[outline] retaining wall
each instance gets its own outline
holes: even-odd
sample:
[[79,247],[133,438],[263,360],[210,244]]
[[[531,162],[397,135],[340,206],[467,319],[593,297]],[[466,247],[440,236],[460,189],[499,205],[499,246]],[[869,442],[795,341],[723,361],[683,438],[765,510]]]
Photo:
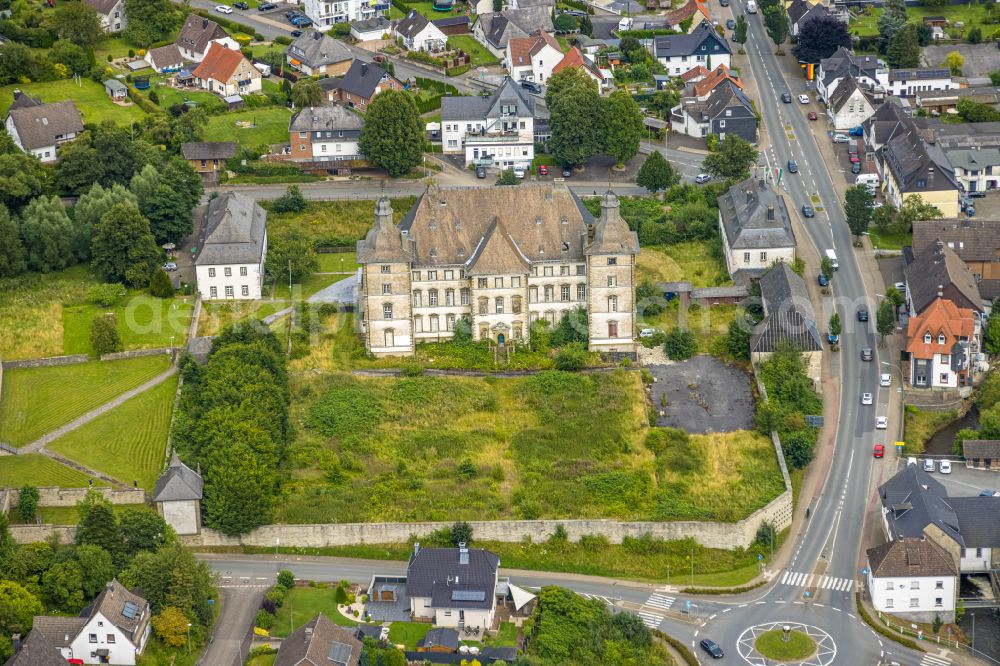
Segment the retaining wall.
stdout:
[[5,369],[29,368],[42,367],[71,365],[84,363],[90,360],[89,356],[85,354],[78,354],[76,355],[71,355],[32,359],[3,361],[1,366]]
[[118,352],[106,354],[100,356],[100,361],[108,361],[160,355],[169,355],[171,352],[170,348],[156,348],[154,349],[146,349]]
[[45,524],[41,525],[10,525],[9,530],[16,543],[22,544],[42,542],[55,537],[57,543],[68,544],[74,543],[77,528],[72,526]]
[[[72,507],[85,498],[90,490],[100,495],[110,503],[116,505],[144,504],[146,499],[145,491],[141,489],[127,489],[123,490],[108,488],[85,488],[67,489],[56,487],[39,487],[39,507]],[[10,507],[16,506],[19,501],[19,489],[9,488],[7,492]]]

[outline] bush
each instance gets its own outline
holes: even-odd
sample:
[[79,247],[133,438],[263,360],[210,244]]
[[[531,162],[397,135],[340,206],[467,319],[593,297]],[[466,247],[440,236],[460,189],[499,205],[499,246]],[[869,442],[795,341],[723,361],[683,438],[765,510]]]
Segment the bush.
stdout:
[[465,521],[458,521],[451,526],[450,533],[450,540],[453,546],[457,546],[462,543],[469,545],[473,539],[473,533],[471,525]]
[[152,296],[160,298],[171,298],[174,294],[174,289],[167,273],[163,269],[159,269],[154,272],[149,284],[148,291]]
[[666,341],[664,345],[664,350],[668,357],[673,360],[685,360],[690,358],[697,352],[697,342],[694,335],[690,330],[678,328],[669,332],[666,337]]
[[915,641],[909,639],[893,631],[891,631],[878,621],[872,619],[868,614],[861,602],[860,593],[855,593],[856,606],[858,613],[864,621],[868,625],[879,634],[904,646],[910,649],[919,652],[923,652]]
[[265,599],[273,603],[276,608],[280,607],[283,605],[287,592],[286,588],[280,585],[276,585],[266,592]]
[[582,343],[576,342],[572,342],[561,348],[555,359],[555,366],[558,370],[575,372],[581,370],[586,367],[588,357],[587,352]]
[[348,602],[348,593],[346,589],[343,585],[338,585],[334,593],[334,598],[335,602],[339,605],[346,605]]
[[274,615],[262,609],[257,612],[255,619],[255,626],[264,629],[269,629],[273,626],[274,620]]
[[120,299],[124,298],[127,292],[125,286],[119,283],[104,283],[91,286],[88,290],[87,295],[88,302],[105,307],[109,307],[115,305]]
[[273,616],[276,613],[277,607],[275,603],[269,599],[265,597],[260,604],[260,609],[265,611]]
[[291,37],[283,35],[278,35],[280,36],[275,37],[273,41],[274,44],[285,45],[290,45],[293,41]]
[[123,349],[123,344],[117,329],[117,317],[112,313],[97,315],[92,322],[91,327],[91,346],[96,354],[100,355],[122,351]]
[[306,207],[306,203],[300,189],[296,185],[292,185],[287,188],[286,193],[274,201],[272,205],[272,210],[277,213],[296,212],[300,212],[304,211]]
[[277,576],[277,584],[287,590],[291,589],[295,584],[295,579],[294,574],[290,570],[284,569],[279,572]]
[[25,485],[19,490],[19,498],[17,510],[18,516],[23,523],[29,523],[34,521],[37,509],[39,498],[39,491],[35,486]]

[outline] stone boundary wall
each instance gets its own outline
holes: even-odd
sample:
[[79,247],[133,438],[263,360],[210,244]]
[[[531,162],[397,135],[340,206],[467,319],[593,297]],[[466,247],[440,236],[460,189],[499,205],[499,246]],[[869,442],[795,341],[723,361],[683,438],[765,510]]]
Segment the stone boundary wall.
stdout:
[[31,359],[4,361],[0,364],[5,369],[33,368],[40,367],[61,366],[85,363],[91,359],[87,354],[78,354],[76,355],[71,355]]
[[146,349],[118,352],[106,354],[100,356],[100,361],[108,361],[160,355],[169,355],[171,352],[170,348],[155,348],[153,349]]
[[[141,489],[127,489],[123,490],[108,488],[83,488],[67,489],[56,487],[39,487],[39,507],[72,507],[85,498],[90,489],[114,505],[128,505],[143,504],[147,501],[145,491]],[[19,499],[19,488],[7,488],[6,493],[9,498],[9,507],[17,506]]]
[[75,544],[76,526],[68,526],[44,524],[42,525],[11,525],[9,529],[14,541],[19,544],[42,542],[54,537],[57,543],[64,544]]

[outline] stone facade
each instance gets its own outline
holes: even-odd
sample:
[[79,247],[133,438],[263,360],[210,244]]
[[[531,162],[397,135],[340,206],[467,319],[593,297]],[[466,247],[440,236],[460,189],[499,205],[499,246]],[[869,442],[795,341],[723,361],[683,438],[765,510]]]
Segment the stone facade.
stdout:
[[[85,498],[88,492],[93,492],[99,495],[110,503],[116,505],[145,504],[145,491],[141,489],[132,489],[120,490],[108,488],[82,488],[68,489],[56,487],[39,487],[39,507],[72,507]],[[17,506],[19,499],[19,489],[10,487],[7,491],[10,498],[10,507]]]

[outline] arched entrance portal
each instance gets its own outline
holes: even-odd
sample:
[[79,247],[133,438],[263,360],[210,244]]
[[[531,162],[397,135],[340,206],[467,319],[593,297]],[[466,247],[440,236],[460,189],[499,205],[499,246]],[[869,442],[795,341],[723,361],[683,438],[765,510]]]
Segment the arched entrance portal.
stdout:
[[497,344],[502,347],[505,346],[505,334],[501,333],[497,335]]

